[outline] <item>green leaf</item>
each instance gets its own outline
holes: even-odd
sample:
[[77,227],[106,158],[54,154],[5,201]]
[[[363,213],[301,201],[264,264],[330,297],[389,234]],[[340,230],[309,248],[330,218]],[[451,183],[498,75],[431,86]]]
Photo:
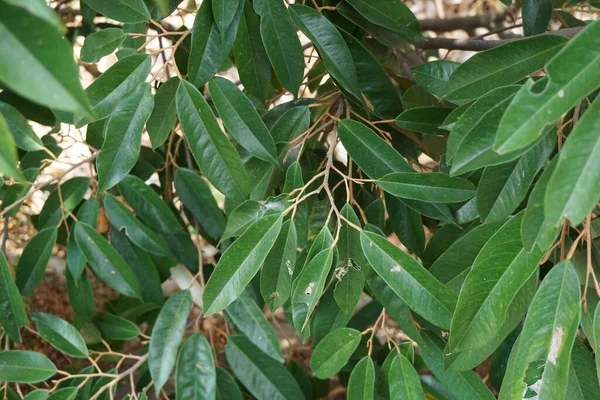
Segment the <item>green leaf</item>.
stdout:
[[181,347],[177,361],[176,373],[175,377],[176,399],[181,400],[193,399],[200,400],[214,400],[217,387],[217,377],[213,355],[210,345],[204,336],[198,333],[194,333],[189,336]]
[[73,308],[77,318],[81,318],[82,321],[87,322],[94,316],[96,304],[95,302],[94,295],[89,278],[87,273],[83,273],[76,281],[70,273],[66,275],[66,285],[69,302]]
[[149,346],[149,357],[148,359],[150,374],[154,382],[155,393],[158,394],[170,376],[176,361],[177,351],[180,346],[188,316],[192,306],[192,297],[189,290],[177,292],[166,301],[159,314],[153,329]]
[[210,80],[220,68],[228,57],[237,33],[238,26],[243,10],[244,4],[242,1],[238,1],[234,8],[234,16],[226,31],[220,33],[217,25],[213,17],[212,0],[203,1],[195,17],[191,38],[191,47],[188,64],[188,79],[196,87],[200,87]]
[[395,123],[401,128],[414,131],[425,134],[442,135],[448,134],[445,130],[439,128],[452,110],[448,108],[436,107],[416,107],[405,111],[395,119]]
[[502,45],[476,54],[463,63],[454,71],[449,80],[446,89],[444,99],[459,104],[463,104],[478,98],[496,88],[514,83],[543,68],[546,62],[560,50],[569,39],[556,35],[541,35],[534,37],[513,41]]
[[523,29],[524,36],[530,36],[545,33],[551,20],[554,6],[552,0],[525,0],[522,11]]
[[266,100],[268,88],[271,76],[271,67],[268,56],[265,49],[260,36],[260,19],[254,10],[249,0],[244,0],[244,10],[233,46],[233,52],[240,79],[247,93],[255,97],[264,102]]
[[373,360],[368,356],[366,356],[357,363],[353,369],[348,383],[347,394],[348,400],[374,400],[375,375],[375,370]]
[[529,188],[538,172],[552,152],[556,144],[556,135],[547,135],[542,141],[517,160],[508,163],[495,166],[486,167],[481,177],[477,190],[476,201],[477,211],[482,221],[489,222],[502,220],[510,215],[521,203],[527,195]]
[[105,125],[105,139],[96,161],[98,173],[98,192],[102,192],[111,188],[121,181],[131,170],[138,160],[140,152],[144,126],[152,111],[154,104],[150,84],[146,83],[142,85],[125,97],[117,104]]
[[25,117],[13,106],[7,103],[0,102],[0,112],[3,116],[9,131],[13,136],[16,146],[22,150],[31,151],[36,151],[45,149],[42,141],[29,125]]
[[38,226],[43,229],[59,226],[62,222],[63,214],[74,209],[81,201],[89,187],[90,179],[86,177],[74,177],[63,183],[54,191],[48,197],[38,217]]
[[562,48],[546,65],[547,76],[535,83],[531,80],[527,81],[515,96],[505,113],[499,125],[494,145],[495,150],[502,154],[524,147],[533,142],[541,135],[544,127],[555,122],[581,99],[594,90],[597,86],[589,82],[600,82],[600,51],[598,50],[600,41],[600,24],[596,21],[581,31]]
[[244,336],[240,335],[230,335],[225,348],[225,355],[228,363],[238,379],[254,397],[262,399],[293,400],[299,400],[304,398],[301,390],[297,383],[285,367],[280,363],[271,357],[265,354],[248,339]]
[[9,338],[17,342],[21,343],[20,328],[28,325],[27,316],[22,298],[14,281],[6,259],[3,252],[0,252],[0,324]]
[[274,244],[282,226],[282,219],[278,214],[265,217],[251,225],[223,254],[208,281],[203,296],[203,301],[205,309],[205,315],[210,315],[221,311],[239,297],[247,285],[257,272]]
[[361,245],[367,259],[372,268],[401,299],[413,310],[427,320],[440,327],[445,329],[449,327],[451,318],[456,302],[456,297],[453,293],[434,277],[414,259],[383,237],[376,234],[363,231],[361,235]]
[[298,28],[303,32],[316,48],[319,54],[320,59],[331,76],[342,88],[355,97],[358,101],[362,101],[361,90],[358,81],[357,73],[351,53],[345,41],[334,25],[322,14],[316,10],[307,6],[295,4],[289,7],[290,16]]
[[572,348],[568,382],[565,398],[587,400],[591,400],[596,397],[599,385],[594,362],[593,353],[589,351],[585,344],[576,339]]
[[40,18],[21,5],[13,5],[3,1],[0,5],[0,35],[3,39],[3,45],[0,51],[0,80],[10,89],[20,95],[34,102],[51,107],[55,109],[85,115],[89,115],[89,106],[80,83],[78,69],[73,59],[71,44],[62,37],[62,33],[46,20]]
[[59,31],[64,34],[66,32],[66,28],[63,24],[59,15],[43,0],[34,0],[25,2],[21,0],[4,0],[11,5],[23,8],[30,14],[45,21],[46,22],[52,25]]
[[27,400],[46,400],[50,394],[49,390],[39,389],[31,392],[22,399]]
[[104,208],[109,221],[119,231],[124,230],[128,238],[135,244],[142,249],[155,255],[167,257],[172,256],[167,244],[163,239],[139,221],[124,204],[115,197],[107,193],[104,198]]
[[218,113],[227,129],[238,143],[253,155],[261,159],[272,163],[278,166],[277,153],[274,141],[270,134],[268,129],[260,117],[253,104],[234,83],[227,79],[219,77],[215,77],[210,81],[209,86],[210,94]]
[[462,64],[453,61],[435,60],[436,61],[431,61],[411,69],[417,83],[427,90],[429,92],[440,97],[445,93],[448,82],[455,70],[461,66]]
[[451,353],[483,347],[493,339],[500,329],[506,317],[510,303],[535,271],[543,255],[539,250],[528,253],[523,249],[520,234],[520,227],[524,213],[520,213],[509,220],[492,236],[478,254],[462,286],[452,321],[448,345]]
[[0,380],[7,382],[30,383],[35,383],[44,381],[50,378],[56,374],[57,370],[55,366],[47,357],[40,353],[31,351],[13,350],[6,350],[0,353]]
[[16,271],[16,284],[23,296],[31,294],[41,281],[43,277],[57,239],[57,229],[53,228],[48,228],[37,233],[27,244],[19,260]]
[[81,61],[88,63],[94,63],[99,61],[103,57],[110,54],[118,48],[128,36],[121,29],[115,28],[107,28],[91,34],[87,36],[81,49],[80,57]]
[[287,302],[291,294],[292,278],[293,273],[296,263],[298,240],[296,226],[293,220],[289,220],[282,224],[280,232],[271,250],[268,254],[264,261],[260,277],[260,290],[263,298],[271,310],[273,312]]
[[67,387],[58,390],[51,395],[51,396],[47,398],[50,400],[75,400],[78,393],[78,388],[76,387]]
[[179,79],[175,77],[170,79],[159,87],[154,97],[154,107],[150,116],[146,123],[146,127],[152,144],[152,148],[156,149],[164,144],[175,125],[176,121],[176,93],[179,86]]
[[442,173],[406,173],[402,172],[389,174],[377,180],[377,184],[388,193],[398,197],[427,202],[446,203],[454,203],[466,201],[473,197],[476,192],[476,187],[469,181],[465,179],[452,177]]
[[35,323],[39,334],[54,347],[59,350],[74,357],[79,357],[86,358],[89,354],[84,340],[76,328],[61,318],[42,312],[37,312],[32,314],[31,318]]
[[232,303],[224,310],[227,317],[232,323],[236,331],[243,334],[264,352],[277,360],[282,361],[283,357],[279,345],[279,341],[273,329],[260,308],[247,292],[242,292],[239,298]]
[[128,204],[135,212],[137,216],[144,222],[146,226],[150,226],[158,232],[162,233],[175,234],[173,235],[184,233],[184,231],[179,220],[174,214],[168,206],[152,188],[148,186],[140,179],[132,175],[127,175],[118,185],[118,189]]
[[216,366],[217,380],[217,400],[243,400],[243,396],[238,384],[230,374],[228,371],[223,368]]
[[513,347],[500,393],[500,399],[507,399],[538,396],[540,398],[563,398],[566,390],[572,346],[577,332],[580,313],[580,286],[578,277],[570,261],[566,260],[553,267],[543,280],[531,304],[520,337]]
[[335,375],[344,367],[359,344],[362,337],[361,332],[355,329],[347,328],[341,328],[331,332],[320,341],[315,348],[310,361],[310,366],[315,376],[320,379],[326,379]]
[[386,207],[389,217],[389,223],[392,229],[396,234],[403,245],[411,252],[416,254],[421,258],[423,255],[423,249],[425,245],[425,233],[423,227],[423,221],[421,215],[412,209],[407,207],[401,200],[388,194],[385,197]]
[[128,23],[135,23],[148,21],[151,17],[149,10],[143,0],[82,0],[87,6],[111,19],[121,22]]
[[228,197],[235,199],[243,199],[250,193],[250,182],[239,155],[233,146],[224,134],[205,99],[191,83],[182,80],[177,93],[177,110],[183,130],[190,145],[190,149],[202,172],[215,187]]
[[225,230],[226,220],[214,197],[208,184],[196,173],[192,170],[180,167],[176,170],[175,177],[175,187],[177,193],[184,205],[194,217],[205,232],[211,237],[215,239],[221,238]]
[[410,9],[404,3],[391,0],[347,0],[347,3],[351,5],[364,18],[372,23],[386,28],[399,33],[406,37],[410,41],[415,41],[421,39],[419,22]]
[[403,354],[399,354],[393,360],[389,371],[390,393],[392,399],[413,399],[415,400],[424,398],[425,395],[422,388],[418,373],[408,359]]
[[18,162],[18,156],[14,138],[7,125],[5,118],[0,113],[0,173],[4,176],[11,177],[19,181],[26,180],[17,164]]
[[260,34],[268,57],[277,77],[281,84],[295,96],[297,95],[303,79],[305,65],[302,47],[289,13],[283,2],[266,0],[256,0],[253,4],[255,10],[260,17]]
[[124,341],[134,339],[140,335],[140,331],[137,325],[129,320],[110,313],[100,312],[94,316],[93,321],[97,328],[98,328],[104,339],[109,340]]
[[[593,319],[593,335],[595,346],[593,350],[597,355],[600,351],[600,302],[596,306]],[[600,381],[600,358],[596,356],[596,371]]]
[[221,34],[221,40],[224,40],[228,30],[228,28],[231,24],[239,7],[239,4],[244,2],[242,1],[236,0],[238,3],[236,6],[232,1],[224,0],[212,0],[212,9],[214,17],[215,22],[218,29]]
[[546,220],[556,226],[561,225],[563,218],[568,219],[572,225],[578,225],[595,206],[600,196],[600,138],[596,131],[600,128],[600,101],[595,101],[592,105],[584,114],[568,137],[559,155],[556,167],[549,181],[544,200],[544,212]]
[[73,233],[75,235],[77,244],[94,272],[99,278],[115,290],[120,293],[127,296],[140,298],[140,287],[135,275],[131,268],[108,242],[105,238],[101,235],[91,226],[82,222],[75,222]]
[[95,118],[75,118],[76,127],[80,128],[90,122],[103,119],[109,116],[120,101],[139,86],[144,83],[150,72],[151,66],[151,57],[146,54],[134,54],[119,60],[89,85],[85,90],[95,116]]

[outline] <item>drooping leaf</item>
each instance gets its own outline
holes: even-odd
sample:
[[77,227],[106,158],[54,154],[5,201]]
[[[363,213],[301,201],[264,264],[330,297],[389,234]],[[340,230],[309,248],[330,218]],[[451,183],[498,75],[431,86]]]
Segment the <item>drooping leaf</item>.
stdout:
[[414,259],[383,237],[373,233],[362,231],[361,236],[362,249],[368,261],[372,268],[410,308],[427,320],[442,328],[448,328],[456,302],[456,296],[438,280],[434,277]]
[[348,384],[347,396],[348,400],[374,400],[375,372],[373,361],[369,356],[364,356],[355,366],[352,371]]
[[178,114],[192,153],[203,173],[213,185],[227,196],[236,199],[243,199],[250,193],[250,182],[239,155],[220,128],[217,121],[205,99],[191,83],[182,80],[178,89],[176,102]]
[[222,0],[212,0],[212,9],[215,22],[220,33],[221,41],[225,38],[229,27],[233,21],[237,10],[239,7],[239,3],[243,3],[243,1],[237,0],[232,1]]
[[36,151],[45,149],[42,141],[29,125],[26,118],[13,106],[7,103],[0,102],[0,113],[3,116],[9,131],[13,136],[16,146],[21,149],[29,151]]
[[264,353],[249,340],[245,336],[239,335],[230,335],[225,350],[225,354],[228,363],[238,379],[248,390],[251,394],[257,398],[287,400],[299,400],[304,398],[301,390],[297,383],[285,367],[277,361]]
[[91,34],[87,36],[82,47],[80,55],[81,61],[88,63],[94,63],[99,61],[103,57],[110,54],[120,46],[126,38],[127,36],[120,28],[107,28]]
[[512,100],[499,125],[494,145],[495,150],[502,154],[524,147],[533,142],[541,135],[544,127],[555,122],[578,101],[598,87],[588,82],[598,82],[600,78],[600,58],[597,44],[600,43],[600,24],[596,21],[585,28],[566,44],[546,65],[547,77],[535,82],[531,80],[526,82]]
[[549,59],[559,51],[568,40],[562,36],[554,35],[543,35],[511,42],[476,54],[455,70],[449,79],[444,98],[452,102],[462,104],[478,98],[496,88],[514,83],[541,69]]
[[133,23],[144,22],[150,19],[151,17],[149,10],[143,0],[82,0],[86,5],[109,18],[126,23]]
[[136,324],[127,319],[110,313],[100,312],[94,316],[93,321],[96,326],[102,335],[106,340],[115,340],[122,341],[134,339],[139,336],[140,331]]
[[149,84],[143,84],[121,100],[113,110],[105,125],[105,139],[96,161],[98,173],[98,191],[102,192],[111,188],[121,181],[131,170],[138,160],[140,152],[144,126],[150,115],[154,106],[154,102]]
[[389,371],[390,393],[392,399],[420,399],[424,397],[424,393],[420,382],[418,373],[408,359],[403,354],[399,354],[393,360]]
[[419,32],[420,28],[418,20],[409,8],[401,2],[397,2],[392,0],[348,0],[347,2],[361,15],[366,19],[372,23],[399,33],[406,37],[410,41],[420,40],[421,36]]
[[35,323],[39,334],[54,347],[59,350],[74,357],[81,357],[86,358],[89,354],[84,340],[76,328],[67,322],[60,318],[44,312],[37,312],[32,314],[31,318]]
[[278,164],[277,153],[273,139],[270,134],[268,129],[260,117],[252,103],[234,83],[227,79],[219,77],[215,77],[209,84],[211,97],[220,116],[226,128],[240,145],[246,149],[253,155],[263,160]]
[[151,376],[154,381],[155,393],[159,393],[161,389],[168,379],[176,363],[176,358],[185,327],[188,315],[192,306],[192,298],[189,290],[184,290],[173,295],[166,301],[159,314],[153,329],[149,346],[149,354],[148,363]]
[[523,6],[522,12],[523,24],[523,30],[524,36],[529,36],[541,34],[545,32],[551,20],[554,6],[552,0],[525,0]]
[[21,343],[20,328],[28,325],[28,320],[23,300],[14,281],[6,259],[2,251],[0,254],[0,324],[8,337],[14,341]]
[[273,312],[284,304],[289,298],[291,294],[292,278],[294,269],[296,264],[298,241],[296,226],[293,220],[288,220],[283,224],[280,232],[271,250],[264,261],[260,277],[260,288],[263,298]]
[[315,348],[310,361],[310,365],[314,375],[320,379],[324,379],[329,378],[338,373],[346,364],[352,354],[359,344],[362,336],[360,332],[355,329],[349,328],[341,328],[331,332],[320,341]]
[[282,225],[282,218],[278,215],[272,215],[263,218],[250,226],[223,254],[208,281],[203,296],[203,300],[206,316],[221,311],[239,297],[246,286],[258,271],[276,240]]
[[41,281],[43,277],[57,239],[57,230],[54,228],[47,228],[37,233],[27,244],[18,262],[16,273],[16,284],[23,296],[31,294]]
[[57,226],[61,223],[64,213],[71,211],[79,204],[89,187],[90,179],[86,177],[74,177],[58,186],[48,197],[38,217],[38,225],[40,229],[52,228]]
[[181,347],[177,361],[176,373],[175,377],[176,399],[179,400],[194,399],[199,400],[214,400],[216,397],[215,393],[217,388],[217,377],[213,355],[210,345],[204,336],[198,333],[194,333],[189,336]]
[[302,47],[296,32],[288,10],[282,2],[267,0],[258,0],[253,3],[255,11],[260,17],[260,32],[263,44],[271,64],[280,82],[287,89],[295,96],[297,95],[304,75],[304,61]]
[[0,113],[0,173],[4,176],[11,177],[20,181],[25,179],[17,164],[18,159],[17,150],[14,138],[10,132],[4,117]]
[[442,173],[406,173],[402,172],[389,174],[377,180],[377,184],[387,192],[397,197],[427,202],[446,203],[453,203],[466,201],[473,197],[476,189],[474,185],[466,179],[450,177]]
[[168,137],[175,125],[176,121],[176,95],[179,84],[178,78],[171,78],[159,87],[154,97],[154,107],[150,116],[146,123],[147,130],[152,144],[153,149],[156,149],[165,143]]
[[54,376],[57,370],[54,364],[44,355],[38,352],[19,350],[7,350],[0,353],[0,380],[5,382],[34,383],[41,382]]
[[77,244],[94,272],[98,277],[118,292],[124,295],[132,297],[140,297],[140,287],[135,275],[131,268],[108,242],[104,237],[97,232],[94,228],[87,224],[82,222],[76,222],[74,226],[73,233],[75,235]]
[[520,337],[513,347],[506,374],[500,392],[500,399],[507,399],[538,396],[540,398],[563,398],[567,385],[571,351],[577,330],[580,312],[580,287],[577,275],[570,261],[563,261],[552,268],[542,282],[529,309]]

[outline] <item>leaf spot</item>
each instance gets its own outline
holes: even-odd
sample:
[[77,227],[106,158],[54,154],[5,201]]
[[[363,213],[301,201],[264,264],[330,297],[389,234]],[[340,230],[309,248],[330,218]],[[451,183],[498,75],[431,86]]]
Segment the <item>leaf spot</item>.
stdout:
[[555,365],[560,349],[562,346],[564,330],[563,327],[557,327],[554,331],[552,335],[550,346],[550,350],[548,354],[548,361]]
[[292,265],[291,260],[287,259],[289,260],[286,260],[285,265],[286,263],[287,272],[288,270],[289,275],[293,275]]
[[270,295],[270,298],[279,297],[280,295],[276,290],[274,293],[273,291]]
[[305,290],[305,294],[307,295],[311,295],[314,287],[315,286],[315,282],[310,282],[306,289]]
[[401,272],[402,270],[403,269],[399,266],[395,266],[389,271],[392,272]]
[[564,98],[565,94],[564,90],[561,89],[557,94],[558,97],[560,98]]

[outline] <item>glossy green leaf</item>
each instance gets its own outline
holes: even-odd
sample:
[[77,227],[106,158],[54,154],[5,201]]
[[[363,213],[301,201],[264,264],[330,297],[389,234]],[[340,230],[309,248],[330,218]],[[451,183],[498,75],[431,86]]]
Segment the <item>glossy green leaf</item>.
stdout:
[[94,272],[98,277],[118,292],[124,295],[132,297],[140,297],[140,287],[135,275],[131,268],[108,242],[105,238],[89,225],[81,222],[76,222],[74,226],[73,233],[75,235],[77,244]]
[[272,215],[263,218],[250,226],[223,254],[208,281],[203,296],[203,300],[206,316],[221,311],[239,297],[246,286],[258,271],[276,240],[282,225],[282,218],[278,215]]
[[0,324],[8,337],[14,341],[21,343],[20,328],[28,325],[28,320],[23,300],[14,281],[6,259],[3,252],[0,255]]
[[118,189],[129,205],[135,212],[137,217],[141,219],[146,225],[151,227],[160,233],[179,234],[184,232],[180,222],[171,210],[154,190],[146,184],[140,179],[132,175],[127,175],[118,185]]
[[47,357],[40,353],[31,351],[15,350],[6,350],[0,353],[0,380],[7,382],[35,383],[47,380],[56,374],[57,370],[55,366]]
[[260,34],[268,57],[277,77],[283,86],[287,89],[295,96],[297,95],[304,75],[304,59],[302,47],[296,32],[288,10],[282,2],[266,0],[258,0],[252,3],[255,10],[260,17]]
[[563,218],[568,219],[572,225],[578,225],[595,206],[600,196],[600,138],[596,132],[600,127],[600,101],[595,101],[585,113],[569,136],[558,157],[556,167],[549,181],[544,200],[544,211],[545,219],[556,226],[561,225]]
[[82,0],[86,5],[109,18],[113,19],[120,22],[129,23],[145,22],[151,18],[150,12],[143,0]]
[[68,298],[77,318],[81,318],[82,321],[87,322],[94,316],[96,305],[94,295],[90,281],[87,273],[83,273],[76,281],[71,274],[66,274],[66,286]]
[[212,0],[203,1],[195,17],[192,29],[191,42],[191,47],[188,64],[188,71],[189,81],[196,87],[200,87],[210,80],[220,68],[229,54],[235,40],[239,23],[243,12],[244,2],[237,0],[235,5],[228,2],[230,7],[235,8],[234,16],[232,21],[228,26],[226,32],[219,32],[219,28],[215,22],[213,14]]
[[514,83],[543,68],[546,62],[561,49],[568,40],[558,35],[543,35],[510,42],[494,48],[475,54],[454,71],[449,80],[445,93],[444,98],[452,102],[462,104],[474,99],[478,98],[496,88]]
[[205,337],[198,333],[194,333],[189,336],[181,347],[177,361],[175,377],[176,399],[181,400],[193,399],[200,400],[213,400],[216,398],[217,380],[217,376],[211,347]]
[[352,371],[348,384],[347,396],[348,400],[374,400],[375,372],[373,361],[369,356],[364,356],[355,366]]
[[0,113],[3,116],[9,131],[13,136],[16,146],[22,150],[33,151],[44,150],[44,145],[42,141],[29,125],[26,118],[13,106],[7,103],[0,102]]
[[159,87],[154,97],[154,107],[150,116],[146,123],[146,127],[152,144],[153,149],[156,149],[164,144],[175,125],[176,121],[176,95],[179,84],[179,78],[171,78]]
[[441,97],[445,93],[448,82],[454,71],[462,65],[462,64],[456,62],[443,60],[437,60],[428,62],[416,67],[411,70],[415,77],[417,83],[431,93]]
[[227,399],[236,400],[243,400],[243,395],[237,383],[231,375],[224,369],[220,367],[216,367],[217,379],[217,400],[223,400]]
[[225,230],[226,221],[222,211],[219,207],[207,183],[195,172],[189,169],[183,168],[177,168],[175,175],[175,186],[177,193],[184,205],[191,213],[205,232],[211,237],[216,239],[222,237]]
[[25,180],[23,174],[19,168],[17,163],[18,159],[17,150],[14,138],[9,130],[8,126],[4,117],[0,113],[0,173],[4,176],[11,177],[17,180]]
[[37,233],[27,244],[19,260],[16,271],[16,284],[23,296],[31,294],[41,281],[43,277],[57,239],[57,230],[53,228],[48,228]]
[[212,0],[212,9],[215,22],[218,29],[221,35],[221,41],[225,38],[229,27],[234,19],[236,12],[239,7],[239,3],[243,3],[243,1],[235,0],[238,4],[235,4],[234,2],[226,0]]
[[52,25],[59,31],[64,34],[66,32],[66,28],[63,24],[60,17],[45,1],[41,0],[35,0],[24,2],[21,0],[5,0],[6,3],[26,9],[28,13],[34,16],[43,20]]
[[376,234],[362,231],[361,236],[362,249],[368,261],[372,268],[410,308],[427,320],[442,328],[448,328],[456,302],[456,296],[439,281],[435,278],[415,260],[399,248],[387,241],[387,239]]
[[163,256],[167,257],[172,255],[165,241],[159,236],[139,221],[124,204],[115,197],[107,193],[104,198],[104,208],[109,221],[119,231],[123,230],[132,242],[142,249],[148,252],[159,256]]
[[402,34],[404,36],[411,41],[419,40],[421,37],[419,23],[415,16],[407,6],[401,2],[397,2],[393,0],[346,0],[352,7],[366,19],[372,23]]
[[176,102],[178,114],[192,153],[200,168],[209,181],[219,190],[227,196],[236,199],[242,199],[247,196],[250,191],[250,182],[239,155],[233,146],[224,134],[205,99],[191,83],[182,80],[178,89]]
[[494,144],[495,150],[502,154],[524,147],[533,142],[541,135],[544,126],[554,123],[578,101],[597,87],[589,82],[598,82],[600,78],[600,58],[597,45],[600,41],[600,23],[594,22],[581,31],[562,48],[545,66],[547,73],[546,77],[534,83],[530,80],[526,82],[515,96],[505,113],[500,123]]
[[444,130],[439,128],[450,113],[451,109],[439,107],[416,107],[405,111],[395,119],[395,123],[401,128],[414,131],[425,134],[444,135],[448,133]]
[[278,164],[277,153],[274,142],[267,128],[252,103],[234,83],[227,79],[219,77],[215,77],[209,84],[210,94],[216,108],[226,128],[240,145],[246,149],[253,155],[263,160]]
[[110,54],[117,49],[126,38],[127,36],[121,29],[115,28],[109,28],[96,32],[95,32],[87,36],[81,49],[80,57],[81,61],[88,63],[94,63],[99,61],[103,57]]
[[58,226],[61,222],[63,217],[63,213],[71,211],[79,204],[89,187],[90,179],[86,177],[74,177],[63,183],[54,191],[50,194],[43,207],[39,215],[38,222],[39,229],[44,229]]
[[110,313],[100,312],[94,316],[93,321],[96,326],[102,335],[106,340],[113,340],[122,341],[134,339],[140,335],[140,331],[136,324],[127,319],[121,317]]
[[304,5],[294,4],[289,7],[290,16],[298,28],[306,35],[316,48],[326,69],[334,80],[346,91],[362,102],[361,90],[358,81],[357,72],[353,60],[352,55],[346,43],[341,35],[334,25],[322,14],[316,10]]
[[387,192],[397,197],[427,202],[446,203],[453,203],[467,201],[475,195],[476,188],[472,183],[465,179],[461,178],[454,178],[442,173],[406,173],[402,172],[389,174],[377,180],[377,184]]
[[320,379],[330,378],[336,374],[345,366],[353,352],[358,346],[362,337],[361,332],[350,328],[341,328],[331,332],[320,341],[315,348],[310,361],[310,366],[315,376]]
[[282,224],[281,230],[271,250],[264,261],[260,277],[260,290],[263,298],[271,310],[274,311],[283,305],[289,298],[291,294],[292,278],[293,272],[296,264],[298,241],[296,226],[293,220],[288,220]]
[[225,314],[234,326],[236,331],[243,334],[264,352],[269,355],[278,360],[283,360],[278,338],[273,329],[260,308],[247,292],[243,292],[239,297],[224,310]]
[[284,400],[297,400],[304,399],[302,392],[296,381],[283,365],[263,352],[244,336],[240,335],[230,335],[225,350],[225,355],[228,363],[238,379],[252,395],[258,398]]
[[389,217],[389,223],[392,229],[396,234],[403,245],[411,252],[421,257],[423,256],[423,249],[425,245],[425,232],[423,228],[423,221],[420,214],[409,207],[399,199],[388,194],[385,197],[386,207]]
[[525,0],[523,6],[522,12],[523,26],[523,30],[524,36],[530,36],[545,33],[552,18],[554,5],[552,0]]
[[580,312],[580,290],[579,279],[570,261],[564,261],[552,268],[542,282],[529,309],[520,337],[513,347],[500,393],[500,399],[508,399],[537,396],[541,398],[563,398],[566,390],[571,352],[577,330]]
[[408,359],[403,354],[399,354],[393,360],[389,371],[390,393],[392,399],[413,399],[415,400],[424,398],[424,392],[417,372]]
[[492,236],[478,254],[462,286],[452,321],[448,345],[451,352],[456,352],[483,347],[491,341],[500,329],[505,319],[509,305],[521,288],[536,270],[543,254],[536,250],[528,254],[523,248],[520,236],[520,229],[523,212],[509,220]]
[[[60,110],[85,115],[89,114],[89,105],[79,81],[78,69],[73,59],[71,45],[62,37],[62,33],[46,20],[32,14],[25,7],[4,2],[0,4],[0,35],[3,39],[3,45],[0,51],[0,80],[9,88],[20,95],[34,102]],[[51,52],[47,51],[51,47]]]
[[78,388],[76,387],[67,387],[58,390],[52,394],[47,398],[50,400],[75,400],[78,393]]
[[593,355],[581,341],[575,340],[571,355],[571,361],[569,369],[569,375],[565,398],[581,400],[590,400],[596,397],[599,385],[594,363]]
[[155,393],[158,394],[163,386],[167,381],[175,365],[177,353],[182,339],[188,316],[192,306],[192,297],[189,291],[185,290],[174,294],[166,301],[159,314],[153,329],[150,341],[148,362],[150,373],[154,382]]
[[40,389],[32,391],[23,398],[25,400],[46,400],[50,394],[48,390]]
[[31,318],[35,323],[38,331],[42,338],[50,343],[54,347],[59,350],[74,357],[81,357],[86,358],[88,355],[87,347],[83,338],[76,328],[61,318],[42,312],[37,312],[32,314]]
[[144,126],[152,111],[154,103],[149,84],[143,84],[124,98],[117,104],[105,125],[105,139],[96,161],[98,173],[98,191],[102,192],[111,188],[123,179],[135,165],[139,157]]
[[271,67],[269,59],[260,36],[260,20],[249,0],[244,0],[244,11],[240,21],[233,47],[233,52],[241,82],[244,86],[246,92],[262,101],[266,101],[271,74]]

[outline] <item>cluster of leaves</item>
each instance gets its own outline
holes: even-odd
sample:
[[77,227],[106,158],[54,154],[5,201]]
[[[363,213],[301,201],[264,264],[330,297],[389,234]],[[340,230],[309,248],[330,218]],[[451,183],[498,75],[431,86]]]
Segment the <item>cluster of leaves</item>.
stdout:
[[[58,14],[42,0],[0,0],[0,159],[2,210],[4,225],[36,191],[50,192],[39,214],[30,218],[38,233],[26,245],[15,271],[0,254],[0,321],[4,351],[0,352],[0,385],[4,398],[21,398],[26,384],[34,388],[26,399],[174,398],[181,399],[312,399],[327,395],[329,378],[336,377],[351,399],[393,398],[482,399],[596,399],[600,394],[593,353],[600,350],[600,286],[596,278],[600,259],[600,219],[595,219],[600,197],[600,100],[594,100],[600,83],[600,22],[582,21],[542,0],[526,0],[522,11],[524,37],[477,54],[463,63],[435,60],[436,52],[413,52],[426,40],[412,11],[398,0],[354,0],[286,3],[282,0],[203,0],[198,10],[185,8],[176,0],[80,0],[81,25],[66,29]],[[44,312],[27,313],[26,305],[42,279],[55,246],[66,248],[65,276],[69,300],[76,314],[73,323]],[[58,143],[84,127],[89,156],[46,181],[37,178],[64,150]],[[87,67],[116,52],[116,61],[83,90],[72,50],[78,36],[85,36],[79,59]],[[295,357],[301,350],[281,351],[281,335],[264,312],[294,328],[299,340],[313,348],[308,365]],[[44,355],[21,343],[23,328],[33,332],[74,361],[62,371]],[[119,294],[98,312],[93,292],[99,279]],[[425,61],[408,72],[399,67],[397,56],[410,53]],[[566,37],[545,32],[553,15],[575,36]],[[164,19],[171,15],[193,15],[191,27],[172,28]],[[164,299],[162,282],[177,280],[180,290]],[[488,385],[472,370],[490,359]],[[71,172],[89,163],[92,175],[72,177]],[[142,342],[137,355],[122,353],[124,345]],[[240,82],[215,75],[236,68]],[[28,121],[49,127],[40,139]],[[389,334],[393,319],[403,334]],[[216,328],[224,313],[226,332]]]

